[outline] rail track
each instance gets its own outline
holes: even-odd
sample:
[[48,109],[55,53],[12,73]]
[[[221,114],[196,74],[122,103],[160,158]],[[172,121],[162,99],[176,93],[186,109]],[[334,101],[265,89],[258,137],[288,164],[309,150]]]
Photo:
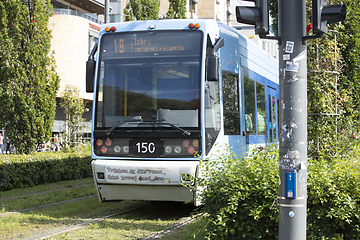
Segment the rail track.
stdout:
[[[35,192],[17,192],[13,194],[7,192],[8,196],[0,198],[0,239],[13,239],[17,238],[28,239],[79,239],[80,235],[87,239],[96,239],[96,234],[102,230],[105,232],[109,230],[109,239],[113,235],[120,236],[116,239],[141,239],[145,240],[158,239],[174,230],[194,221],[189,217],[193,208],[173,203],[155,203],[136,201],[126,201],[114,203],[99,203],[96,195],[92,184],[86,183],[69,187],[46,190],[46,187]],[[80,192],[87,192],[81,196]],[[95,227],[100,225],[99,230]],[[52,198],[56,193],[57,197]],[[106,227],[111,223],[111,227]]]
[[66,227],[61,229],[34,237],[29,239],[30,240],[41,239],[45,239],[59,234],[64,233],[75,230],[88,224],[96,222],[109,218],[127,213],[135,209],[139,208],[141,207],[137,207],[137,208],[128,209],[123,211],[97,218],[86,221],[78,224]]

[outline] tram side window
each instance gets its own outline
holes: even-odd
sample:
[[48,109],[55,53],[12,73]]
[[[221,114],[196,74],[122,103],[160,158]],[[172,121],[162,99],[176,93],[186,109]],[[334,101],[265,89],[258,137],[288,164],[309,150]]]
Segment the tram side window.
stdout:
[[244,85],[245,115],[245,127],[247,134],[251,135],[256,134],[256,122],[255,93],[255,85],[254,80],[253,80],[246,77],[244,79]]
[[218,81],[206,81],[205,98],[205,125],[206,139],[205,137],[206,145],[206,154],[208,154],[212,147],[215,142],[221,128],[220,102],[219,91],[219,85]]
[[240,135],[240,122],[239,99],[239,82],[238,75],[234,73],[224,72],[222,73],[223,87],[223,96],[224,118],[224,129],[225,135]]
[[261,135],[265,135],[266,133],[266,114],[265,95],[265,87],[264,85],[257,82],[256,84],[256,88],[257,108],[257,118],[258,134]]

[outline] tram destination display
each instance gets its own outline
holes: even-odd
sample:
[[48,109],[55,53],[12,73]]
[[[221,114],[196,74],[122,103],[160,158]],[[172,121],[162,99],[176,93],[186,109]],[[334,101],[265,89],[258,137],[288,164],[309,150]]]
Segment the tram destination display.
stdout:
[[164,56],[174,56],[183,55],[190,56],[195,54],[199,56],[202,35],[200,31],[196,32],[192,31],[162,31],[160,32],[136,32],[126,33],[128,32],[111,33],[103,36],[101,40],[103,48],[101,52],[103,59],[137,57],[141,56],[145,57]]

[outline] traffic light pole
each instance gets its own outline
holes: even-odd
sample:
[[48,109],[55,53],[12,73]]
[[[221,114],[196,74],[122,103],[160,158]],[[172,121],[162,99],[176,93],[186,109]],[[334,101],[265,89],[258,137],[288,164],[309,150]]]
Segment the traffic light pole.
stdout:
[[279,0],[279,35],[281,38],[279,45],[279,70],[280,102],[279,111],[280,115],[279,124],[280,135],[279,156],[279,166],[280,184],[278,200],[279,212],[279,240],[288,240],[292,239],[301,240],[306,240],[307,185],[307,55],[306,42],[302,40],[306,33],[306,0]]
[[313,35],[306,37],[306,0],[278,0],[279,14],[279,37],[268,37],[269,29],[268,0],[244,0],[254,2],[256,6],[236,6],[236,12],[237,22],[255,25],[255,32],[260,38],[277,39],[279,43],[279,82],[280,88],[279,127],[280,136],[279,141],[279,178],[280,182],[278,204],[280,210],[279,217],[279,240],[306,240],[307,189],[307,57],[306,40],[317,38],[327,32],[327,24],[345,20],[346,14],[346,6],[342,4],[328,5],[326,0],[312,0],[313,20]]

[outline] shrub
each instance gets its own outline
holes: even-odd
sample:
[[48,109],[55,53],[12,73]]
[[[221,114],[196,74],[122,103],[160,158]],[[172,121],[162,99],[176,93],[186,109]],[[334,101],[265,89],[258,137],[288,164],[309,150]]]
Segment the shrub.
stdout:
[[[278,239],[278,219],[279,211],[277,207],[272,205],[279,192],[279,186],[278,151],[273,145],[262,151],[254,152],[251,157],[240,157],[228,151],[216,161],[205,161],[200,163],[201,175],[195,179],[197,186],[202,190],[200,194],[204,205],[196,211],[206,224],[200,231],[209,239]],[[359,220],[360,212],[359,206],[360,196],[360,162],[356,159],[334,159],[330,162],[323,160],[310,160],[308,162],[308,189],[307,212],[307,239],[360,239],[360,224]]]
[[0,160],[0,191],[10,190],[16,188],[21,188],[67,180],[73,180],[92,176],[90,148],[88,147],[84,147],[78,152],[77,150],[65,152],[56,152],[36,153],[29,155],[1,155]]
[[359,223],[360,211],[359,207],[360,199],[360,190],[359,186],[360,176],[360,162],[356,159],[335,159],[330,163],[324,160],[311,160],[308,164],[308,190],[307,213],[307,225],[308,235],[313,239],[360,239],[360,228]]
[[219,157],[218,161],[206,161],[201,163],[202,176],[196,179],[197,185],[203,189],[201,195],[203,206],[199,210],[205,218],[206,225],[203,230],[208,239],[275,239],[277,235],[278,210],[276,207],[270,208],[278,194],[278,154],[273,146],[265,151],[258,152],[251,157],[240,157],[228,151],[223,155]]

